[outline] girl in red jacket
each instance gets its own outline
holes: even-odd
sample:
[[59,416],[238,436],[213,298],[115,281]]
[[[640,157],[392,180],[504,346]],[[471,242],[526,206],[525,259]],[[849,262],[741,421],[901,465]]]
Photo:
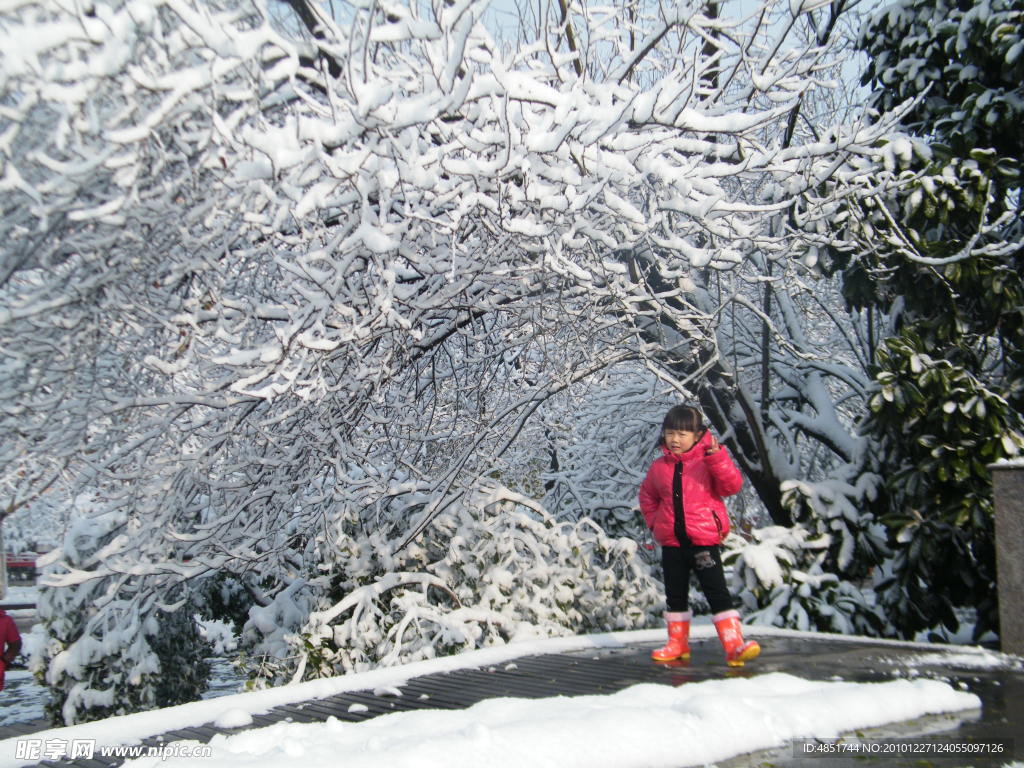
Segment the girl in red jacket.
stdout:
[[743,478],[726,450],[703,426],[700,412],[688,406],[675,406],[669,410],[663,421],[660,443],[663,455],[652,463],[639,490],[639,504],[648,526],[662,548],[662,561],[667,602],[668,644],[652,652],[652,658],[661,661],[689,658],[689,584],[691,571],[695,574],[713,612],[713,620],[730,666],[741,666],[761,653],[759,644],[742,638],[739,616],[726,583],[719,546],[729,530],[729,519],[722,498],[739,492]]

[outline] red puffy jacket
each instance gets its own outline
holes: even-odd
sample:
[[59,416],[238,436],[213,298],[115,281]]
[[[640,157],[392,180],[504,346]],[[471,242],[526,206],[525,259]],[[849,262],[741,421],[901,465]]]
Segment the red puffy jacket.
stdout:
[[7,665],[14,661],[20,651],[22,643],[15,621],[0,608],[0,690],[4,688],[5,673]]
[[719,545],[729,531],[729,518],[722,498],[738,493],[742,485],[742,476],[725,447],[711,455],[705,455],[705,449],[711,445],[711,432],[706,432],[696,445],[684,454],[678,456],[663,448],[663,455],[652,463],[639,489],[639,504],[647,524],[661,546],[681,546],[674,532],[675,515],[672,498],[672,484],[675,465],[681,462],[683,467],[682,475],[683,505],[686,535],[695,546]]

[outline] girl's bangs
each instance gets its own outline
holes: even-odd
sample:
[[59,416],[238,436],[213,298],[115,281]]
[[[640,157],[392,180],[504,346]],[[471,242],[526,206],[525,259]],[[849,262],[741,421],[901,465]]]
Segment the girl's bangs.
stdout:
[[666,415],[662,426],[662,430],[674,430],[695,432],[699,432],[702,428],[702,418],[700,414],[696,409],[686,406],[677,406],[670,409]]

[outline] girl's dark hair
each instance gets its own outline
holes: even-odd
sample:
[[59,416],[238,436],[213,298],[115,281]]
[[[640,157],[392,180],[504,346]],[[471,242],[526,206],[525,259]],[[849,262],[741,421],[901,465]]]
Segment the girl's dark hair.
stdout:
[[669,409],[664,418],[659,436],[659,445],[664,445],[664,431],[669,430],[676,430],[689,431],[699,434],[704,430],[702,415],[698,410],[690,406],[678,405]]

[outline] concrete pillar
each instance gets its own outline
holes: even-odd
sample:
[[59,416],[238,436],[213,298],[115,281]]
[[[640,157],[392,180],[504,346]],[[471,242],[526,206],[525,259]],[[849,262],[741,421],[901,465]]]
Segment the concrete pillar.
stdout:
[[1024,656],[1024,461],[990,465],[993,481],[995,516],[995,530],[1001,651]]

